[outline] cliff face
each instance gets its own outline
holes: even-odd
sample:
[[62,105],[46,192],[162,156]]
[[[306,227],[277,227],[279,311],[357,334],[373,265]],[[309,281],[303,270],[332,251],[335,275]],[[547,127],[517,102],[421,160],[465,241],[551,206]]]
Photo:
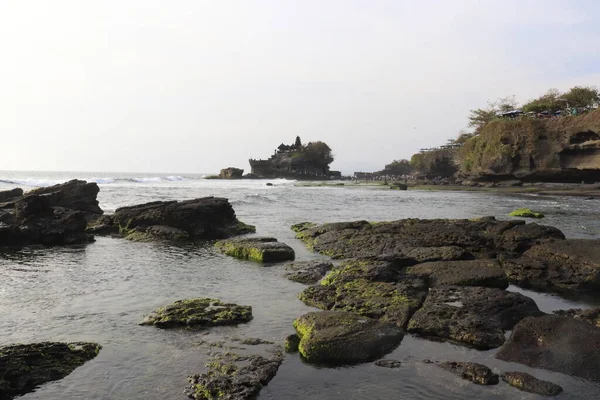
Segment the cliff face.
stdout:
[[458,152],[456,159],[461,175],[469,176],[482,181],[489,181],[509,179],[519,179],[525,181],[566,182],[600,182],[600,108],[584,115],[545,119],[533,119],[523,118],[512,120],[501,119],[493,121],[485,126],[479,135],[468,140]]
[[452,177],[458,170],[456,163],[456,150],[452,149],[437,149],[415,154],[411,159],[411,164],[417,174],[428,179],[433,179],[439,177],[445,178]]

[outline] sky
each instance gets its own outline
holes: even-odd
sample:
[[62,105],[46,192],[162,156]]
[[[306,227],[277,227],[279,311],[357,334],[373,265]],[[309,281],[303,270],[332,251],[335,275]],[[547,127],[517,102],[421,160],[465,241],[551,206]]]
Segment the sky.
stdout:
[[551,0],[450,1],[354,0],[100,0],[1,0],[0,11],[0,170],[96,171],[210,173],[231,165],[249,170],[248,158],[268,158],[280,143],[292,143],[298,134],[304,142],[322,140],[332,147],[335,158],[332,168],[346,173],[378,170],[394,159],[408,158],[420,149],[440,145],[466,127],[469,109],[485,107],[488,101],[513,94],[522,103],[552,88],[564,90],[575,85],[600,85],[600,2]]

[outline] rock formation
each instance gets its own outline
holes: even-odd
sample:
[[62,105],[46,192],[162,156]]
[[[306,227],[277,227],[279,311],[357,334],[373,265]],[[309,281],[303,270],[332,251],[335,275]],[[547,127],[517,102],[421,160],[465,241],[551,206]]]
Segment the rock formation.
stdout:
[[227,167],[229,168],[221,169],[221,170],[219,174],[219,178],[222,179],[241,179],[243,175],[244,170],[242,169],[231,167]]

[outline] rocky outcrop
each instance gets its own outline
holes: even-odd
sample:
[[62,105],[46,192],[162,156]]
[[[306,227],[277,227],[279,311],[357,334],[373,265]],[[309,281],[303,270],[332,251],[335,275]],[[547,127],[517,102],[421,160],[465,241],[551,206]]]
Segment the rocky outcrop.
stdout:
[[219,174],[219,178],[222,179],[241,179],[243,175],[244,170],[242,169],[231,167],[227,167],[229,168],[221,169],[221,170]]
[[568,239],[541,244],[533,247],[525,252],[522,257],[515,259],[502,257],[502,267],[510,281],[520,286],[543,290],[563,292],[592,291],[600,289],[600,240]]
[[429,293],[422,307],[414,313],[408,324],[408,331],[425,337],[447,340],[485,350],[501,346],[505,342],[504,331],[510,329],[522,319],[529,316],[538,316],[543,314],[532,299],[520,294],[494,288],[447,286],[438,286],[430,289]]
[[277,239],[269,237],[249,237],[251,238],[230,239],[217,242],[215,245],[220,251],[227,255],[242,259],[260,262],[276,262],[293,260],[295,256],[294,250],[289,246],[284,243],[277,242]]
[[583,115],[546,119],[519,118],[515,119],[496,119],[481,129],[480,134],[466,141],[454,160],[461,166],[461,174],[471,176],[471,180],[493,181],[518,179],[522,181],[569,182],[579,183],[583,181],[597,182],[600,171],[600,108]]
[[[443,253],[448,253],[446,259],[494,258],[499,254],[519,254],[534,245],[554,239],[564,239],[562,232],[555,228],[517,220],[507,221],[499,221],[492,217],[471,220],[426,219],[408,219],[389,222],[370,223],[366,221],[335,223],[316,225],[308,223],[298,224],[292,227],[297,233],[296,237],[302,240],[311,249],[334,258],[355,258],[378,257],[382,255],[390,255],[407,257],[418,249],[423,255],[423,248],[431,248],[432,259],[445,257]],[[425,260],[422,256],[418,260],[415,255],[414,263]],[[449,248],[460,248],[462,252],[454,250],[448,252]]]
[[403,337],[403,330],[392,324],[378,321],[351,313],[338,311],[324,311],[305,314],[294,321],[294,326],[300,338],[299,352],[307,362],[321,364],[349,364],[366,362],[374,360],[383,356],[399,345]]
[[306,284],[312,284],[317,283],[320,279],[324,277],[327,272],[333,268],[333,263],[326,261],[306,261],[302,262],[298,262],[292,263],[286,266],[286,271],[284,277],[293,281]]
[[553,314],[563,316],[574,318],[578,320],[583,321],[589,323],[594,326],[600,328],[600,307],[594,307],[589,309],[580,309],[558,310],[554,311]]
[[496,260],[466,260],[462,261],[442,261],[421,263],[407,269],[407,273],[425,278],[430,286],[450,285],[467,286],[478,286],[493,287],[503,289],[508,288],[508,280],[505,273]]
[[226,238],[231,236],[254,232],[254,227],[243,223],[238,220],[232,207],[226,198],[205,197],[196,199],[183,201],[158,201],[127,207],[118,208],[112,218],[112,223],[119,227],[120,233],[129,239],[142,241],[163,240],[195,240],[202,239],[206,240]]
[[11,190],[0,191],[0,203],[3,203],[17,198],[23,196],[24,191],[20,188],[16,188]]
[[61,379],[65,377],[87,361],[96,357],[101,349],[100,345],[92,343],[65,343],[43,342],[44,343],[22,344],[0,347],[0,399],[8,400],[32,391],[38,386],[44,383]]
[[252,308],[249,306],[243,306],[227,303],[223,303],[218,300],[207,298],[194,298],[192,299],[180,300],[170,305],[160,308],[146,317],[140,325],[151,325],[161,328],[177,328],[200,329],[216,326],[233,325],[248,322],[252,319]]
[[553,315],[545,315],[547,316],[526,318],[521,321],[515,326],[509,339],[495,356],[499,359],[510,362],[516,362],[536,368],[541,368],[576,376],[591,380],[600,381],[600,329],[588,323],[571,318]]
[[523,391],[538,394],[544,396],[555,396],[563,392],[562,387],[551,382],[540,380],[529,374],[524,372],[514,372],[506,372],[501,375],[502,380],[510,385]]
[[470,362],[442,362],[437,365],[443,369],[448,371],[464,379],[480,385],[495,385],[499,383],[499,378],[497,374],[494,374],[490,368],[482,364]]
[[35,189],[27,193],[27,195],[42,195],[48,199],[48,202],[51,207],[62,207],[73,210],[84,212],[88,220],[103,214],[103,210],[99,207],[99,203],[97,197],[100,189],[95,182],[88,182],[80,180],[72,180],[65,183],[52,186]]

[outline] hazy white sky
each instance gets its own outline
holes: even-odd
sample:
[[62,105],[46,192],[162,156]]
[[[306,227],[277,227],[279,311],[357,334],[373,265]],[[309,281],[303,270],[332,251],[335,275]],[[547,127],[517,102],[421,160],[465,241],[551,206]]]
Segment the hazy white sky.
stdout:
[[247,158],[267,158],[280,142],[292,142],[298,133],[304,141],[325,140],[337,156],[332,167],[346,172],[380,169],[392,159],[407,158],[420,148],[441,144],[465,127],[468,109],[485,106],[487,100],[513,94],[523,102],[554,86],[562,90],[576,84],[600,85],[600,5],[597,1],[531,0],[470,1],[334,0],[101,0],[1,0],[0,5],[0,170],[44,170],[154,172],[213,172],[230,165],[249,169]]

